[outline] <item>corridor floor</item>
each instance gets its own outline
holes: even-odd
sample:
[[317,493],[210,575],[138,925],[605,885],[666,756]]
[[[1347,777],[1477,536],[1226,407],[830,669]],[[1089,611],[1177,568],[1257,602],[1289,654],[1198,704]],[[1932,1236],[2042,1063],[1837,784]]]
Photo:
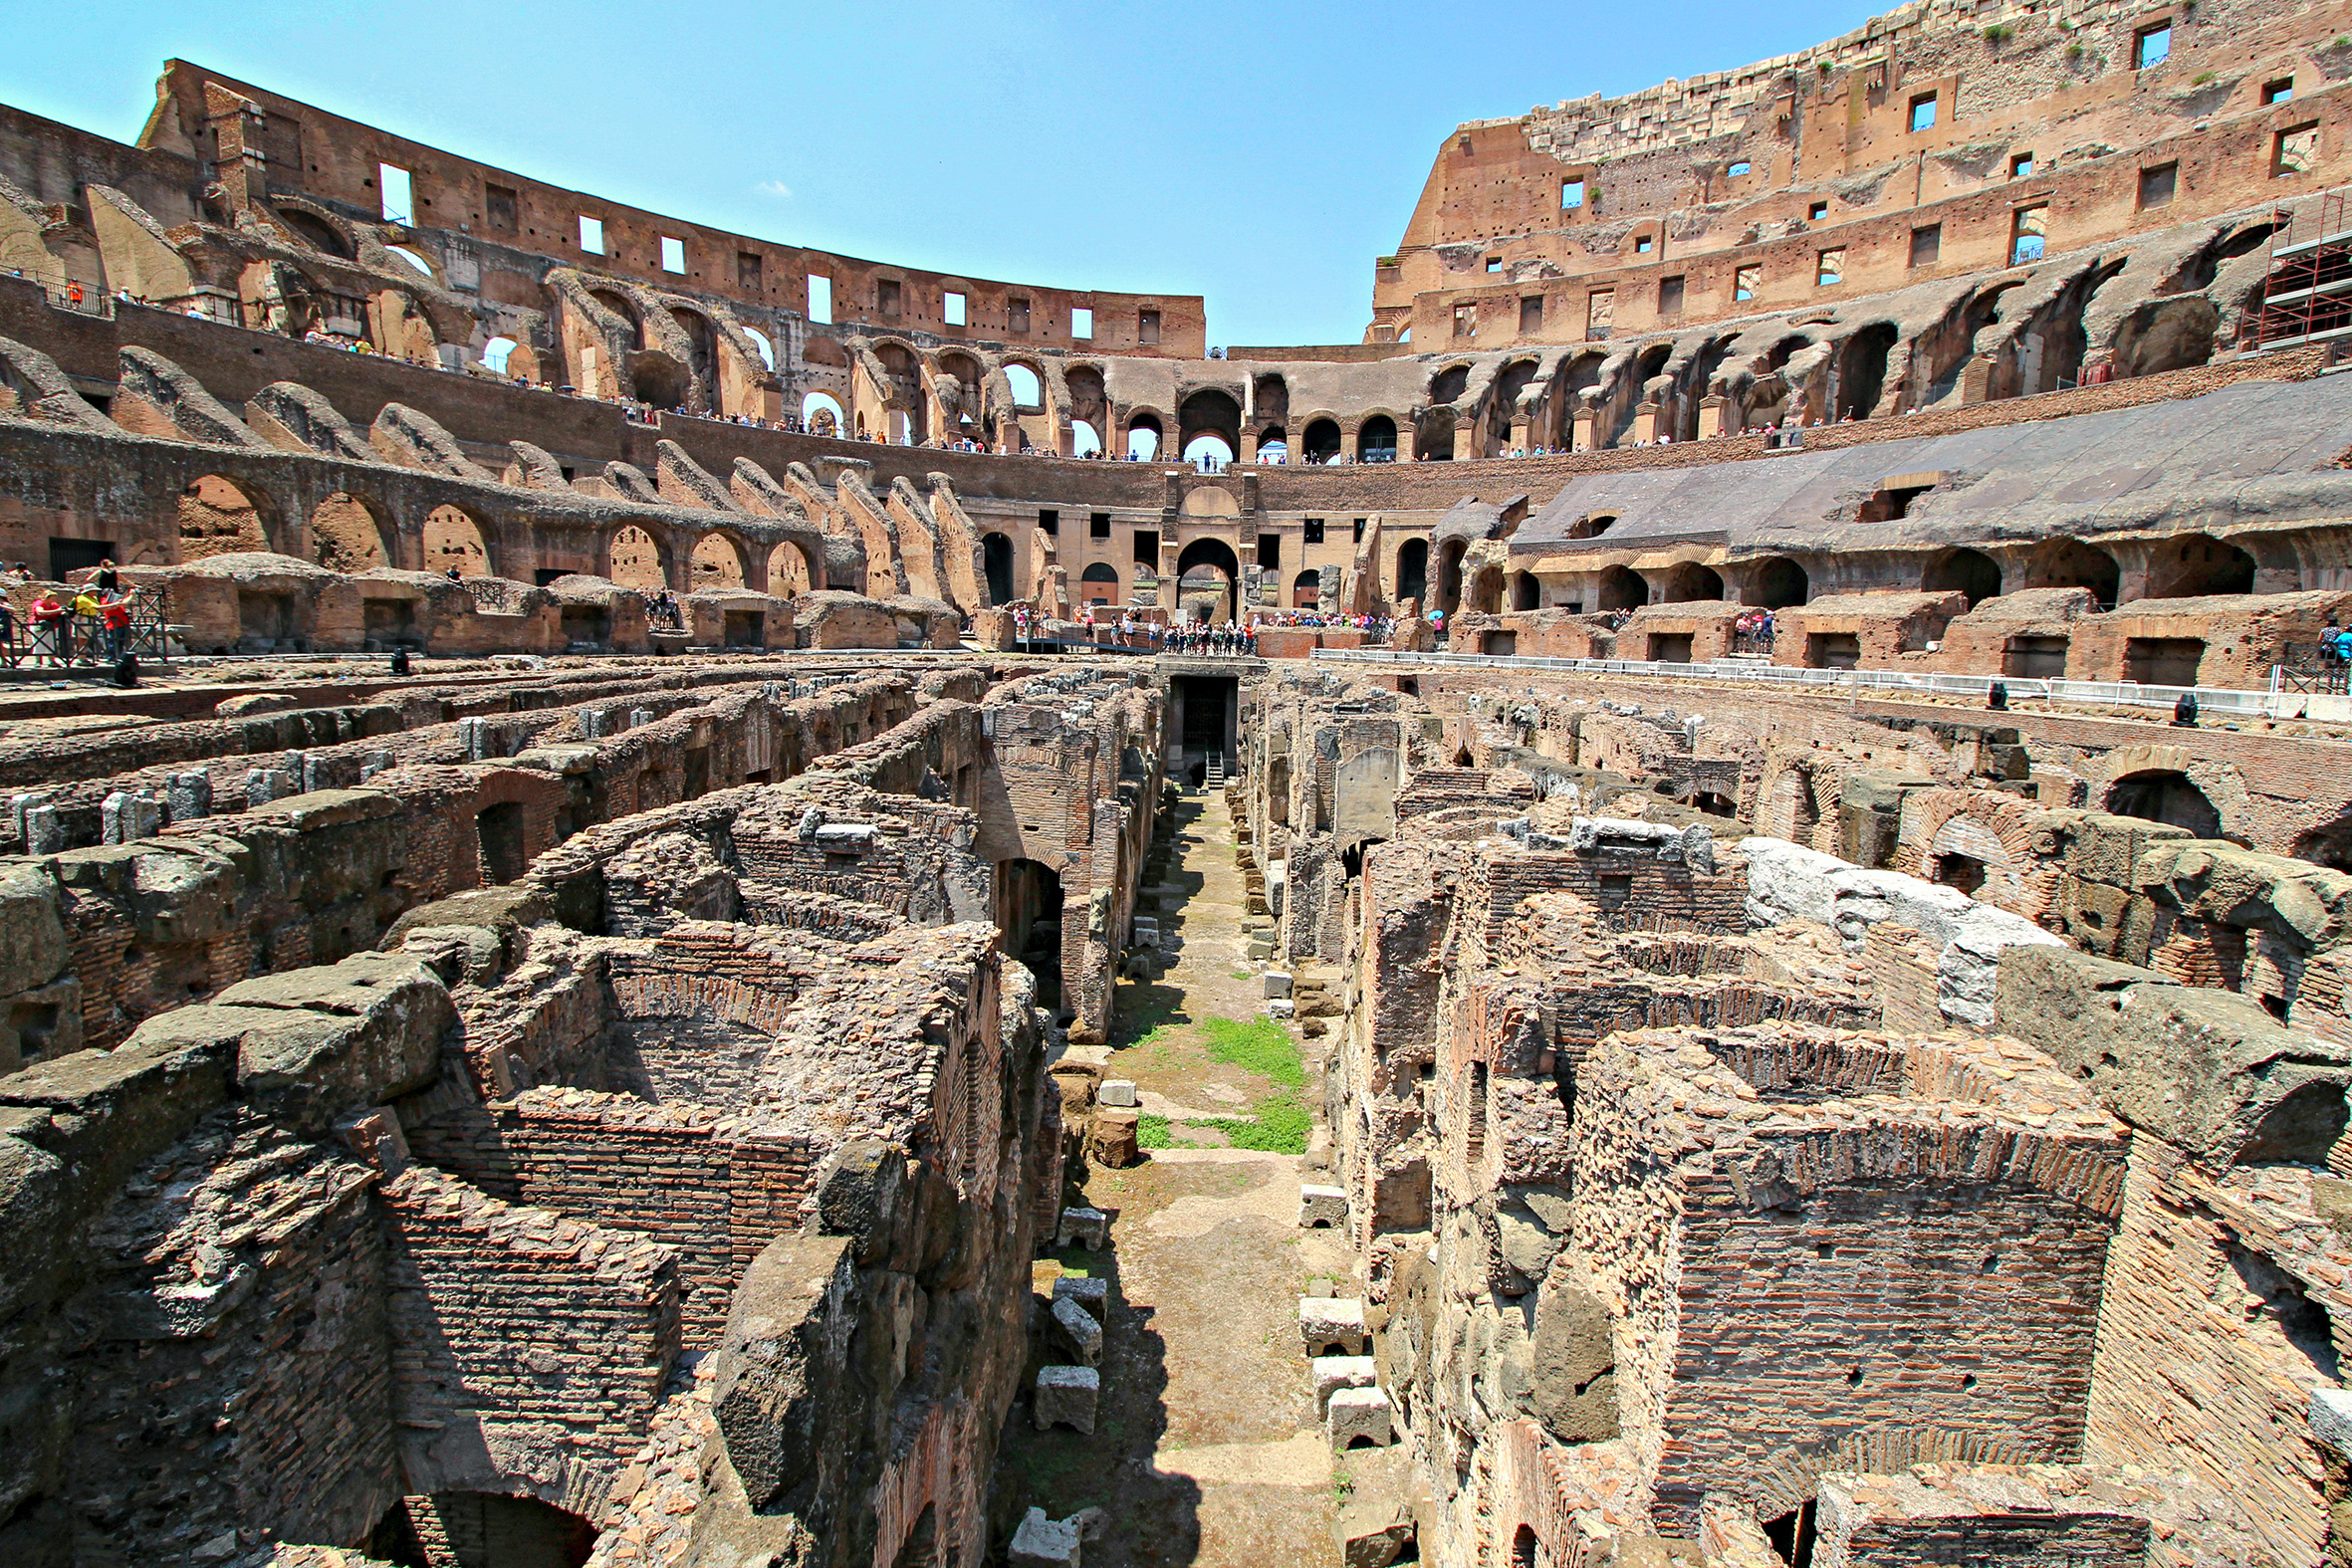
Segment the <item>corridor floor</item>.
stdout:
[[[1122,985],[1107,1076],[1136,1080],[1147,1112],[1170,1117],[1173,1143],[1127,1171],[1094,1170],[1086,1184],[1088,1202],[1112,1214],[1110,1251],[1058,1253],[1062,1265],[1113,1276],[1097,1434],[1036,1433],[1019,1407],[1000,1463],[1000,1495],[1062,1516],[1092,1504],[1106,1509],[1105,1534],[1084,1546],[1086,1568],[1198,1565],[1207,1568],[1322,1568],[1340,1563],[1331,1528],[1349,1465],[1335,1462],[1320,1432],[1296,1322],[1296,1300],[1315,1276],[1346,1278],[1353,1259],[1334,1232],[1297,1230],[1298,1156],[1226,1147],[1218,1130],[1186,1128],[1184,1117],[1245,1117],[1267,1097],[1303,1092],[1217,1050],[1206,1023],[1263,1017],[1263,964],[1245,961],[1244,885],[1235,861],[1233,824],[1222,795],[1192,792],[1181,803],[1172,884],[1188,895],[1159,918],[1182,945],[1158,983]],[[1042,1289],[1057,1268],[1041,1262]]]

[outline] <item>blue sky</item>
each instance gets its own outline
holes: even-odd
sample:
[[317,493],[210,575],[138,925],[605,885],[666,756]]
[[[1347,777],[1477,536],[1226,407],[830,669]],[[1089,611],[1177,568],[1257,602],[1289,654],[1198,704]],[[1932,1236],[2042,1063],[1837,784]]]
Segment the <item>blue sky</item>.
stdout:
[[174,55],[452,151],[646,208],[783,241],[930,269],[1066,287],[1207,295],[1212,344],[1358,341],[1368,316],[1372,258],[1396,245],[1438,147],[1455,125],[1594,92],[1618,93],[1800,49],[1860,25],[1866,10],[1815,3],[1599,6],[1226,3],[1140,8],[1044,0],[1025,5],[693,3],[519,7],[422,0],[225,6],[133,0],[54,12],[8,0],[19,18],[0,66],[0,102],[128,141],[148,112],[159,62]]

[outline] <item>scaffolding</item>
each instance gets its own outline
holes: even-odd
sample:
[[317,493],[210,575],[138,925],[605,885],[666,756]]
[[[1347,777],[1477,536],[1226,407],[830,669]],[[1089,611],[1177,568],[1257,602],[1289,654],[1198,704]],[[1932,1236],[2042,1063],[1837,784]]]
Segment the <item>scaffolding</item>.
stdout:
[[2289,347],[2352,336],[2352,219],[2347,216],[2347,189],[2337,188],[2278,211],[2271,237],[2270,269],[2255,332],[2256,344],[2263,348]]

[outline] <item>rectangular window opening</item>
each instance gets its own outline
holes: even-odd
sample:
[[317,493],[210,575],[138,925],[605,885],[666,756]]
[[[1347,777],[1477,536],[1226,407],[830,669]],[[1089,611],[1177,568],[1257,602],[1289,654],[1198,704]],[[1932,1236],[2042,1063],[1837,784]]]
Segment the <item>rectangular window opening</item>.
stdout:
[[1453,309],[1453,336],[1458,338],[1476,337],[1477,312],[1474,304],[1458,304]]
[[1485,269],[1489,274],[1499,274],[1503,269],[1503,258],[1496,256],[1486,258]]
[[1562,180],[1560,191],[1560,206],[1562,210],[1580,208],[1585,202],[1585,181],[1579,178]]
[[1540,334],[1543,325],[1544,303],[1541,297],[1522,298],[1520,314],[1520,333],[1524,337]]
[[2170,204],[2177,191],[2178,161],[2140,170],[2137,202],[2141,210]]
[[1676,320],[1682,314],[1685,298],[1685,279],[1682,274],[1660,279],[1657,307],[1660,320]]
[[1257,538],[1257,563],[1263,569],[1278,569],[1281,564],[1281,539],[1279,535],[1261,533]]
[[581,214],[578,218],[579,247],[585,252],[597,255],[604,254],[604,241],[603,226],[600,219]]
[[659,236],[660,267],[663,271],[674,274],[685,274],[686,268],[683,239],[669,236]]
[[2013,266],[2040,260],[2046,251],[2047,205],[2034,205],[2016,209],[2013,214],[2009,264]]
[[1916,268],[1934,266],[1940,258],[1941,225],[1935,224],[1914,228],[1911,232],[1909,256],[1909,267]]
[[385,163],[379,163],[377,168],[381,216],[385,222],[412,224],[412,185],[409,170]]
[[945,325],[960,327],[967,326],[967,297],[964,293],[950,291],[943,294],[942,307],[942,320]]
[[1098,541],[1111,539],[1112,514],[1096,512],[1089,515],[1089,539]]
[[1324,542],[1324,521],[1318,518],[1304,520],[1302,526],[1303,544],[1318,545]]
[[1139,530],[1132,535],[1132,557],[1134,563],[1156,570],[1159,562],[1159,535],[1157,530]]
[[1007,331],[1026,335],[1030,330],[1030,301],[1025,298],[1007,298]]
[[2035,164],[2033,155],[2030,151],[2011,155],[2009,166],[2009,179],[2027,178],[2033,173]]
[[1073,308],[1070,314],[1070,336],[1075,339],[1091,339],[1093,336],[1093,312],[1087,308]]
[[903,293],[901,282],[894,280],[876,280],[876,307],[878,314],[888,317],[896,317],[901,313]]
[[738,252],[736,260],[738,287],[745,290],[756,291],[762,287],[763,271],[762,257],[756,252]]
[[1828,287],[1841,283],[1845,252],[1843,247],[1822,249],[1818,254],[1816,287]]
[[1635,243],[1635,250],[1637,254],[1650,254],[1654,248],[1654,237],[1647,235],[1643,235],[1636,238]]
[[1038,514],[1038,526],[1041,531],[1051,537],[1058,537],[1058,509],[1041,509]]
[[1938,96],[1934,92],[1916,96],[1910,101],[1909,129],[1915,133],[1933,128],[1937,122]]
[[2308,121],[2301,124],[2278,131],[2273,138],[2272,177],[2286,177],[2306,172],[2316,161],[2319,131],[2317,121]]
[[808,303],[807,312],[809,321],[818,324],[829,324],[833,321],[831,285],[829,278],[812,273],[807,279]]
[[1141,309],[1138,313],[1138,342],[1145,344],[1158,344],[1161,340],[1161,315],[1157,309]]
[[2135,40],[2135,69],[2146,70],[2163,63],[2169,58],[2172,27],[2168,22],[2139,30]]
[[1614,289],[1592,290],[1587,297],[1587,314],[1586,336],[1589,340],[1606,339],[1613,330]]
[[1734,275],[1734,298],[1736,302],[1745,302],[1754,299],[1761,282],[1761,265],[1750,265],[1737,268]]
[[2293,98],[2294,80],[2291,76],[2265,83],[2262,90],[2261,103],[2266,106],[2287,102]]
[[1739,160],[1730,163],[1727,169],[1727,175],[1731,177],[1738,177],[1748,175],[1752,170],[1752,163],[1748,160]]
[[487,182],[484,187],[486,227],[495,232],[511,234],[518,229],[520,204],[518,192],[514,189]]
[[1821,222],[1827,219],[1830,207],[1826,201],[1811,203],[1808,209],[1808,220],[1814,222]]
[[1360,544],[1364,537],[1367,520],[1363,518],[1352,519],[1352,528],[1353,542]]

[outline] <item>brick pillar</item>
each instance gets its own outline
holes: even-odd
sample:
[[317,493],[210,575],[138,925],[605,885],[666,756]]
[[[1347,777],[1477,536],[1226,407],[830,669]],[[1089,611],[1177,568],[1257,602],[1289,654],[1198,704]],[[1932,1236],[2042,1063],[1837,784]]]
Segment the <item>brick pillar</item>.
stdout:
[[1707,440],[1723,433],[1728,400],[1720,394],[1706,396],[1701,402],[1697,432],[1698,439]]
[[1637,407],[1629,437],[1630,442],[1635,445],[1654,440],[1658,426],[1661,409],[1655,402],[1644,402]]

